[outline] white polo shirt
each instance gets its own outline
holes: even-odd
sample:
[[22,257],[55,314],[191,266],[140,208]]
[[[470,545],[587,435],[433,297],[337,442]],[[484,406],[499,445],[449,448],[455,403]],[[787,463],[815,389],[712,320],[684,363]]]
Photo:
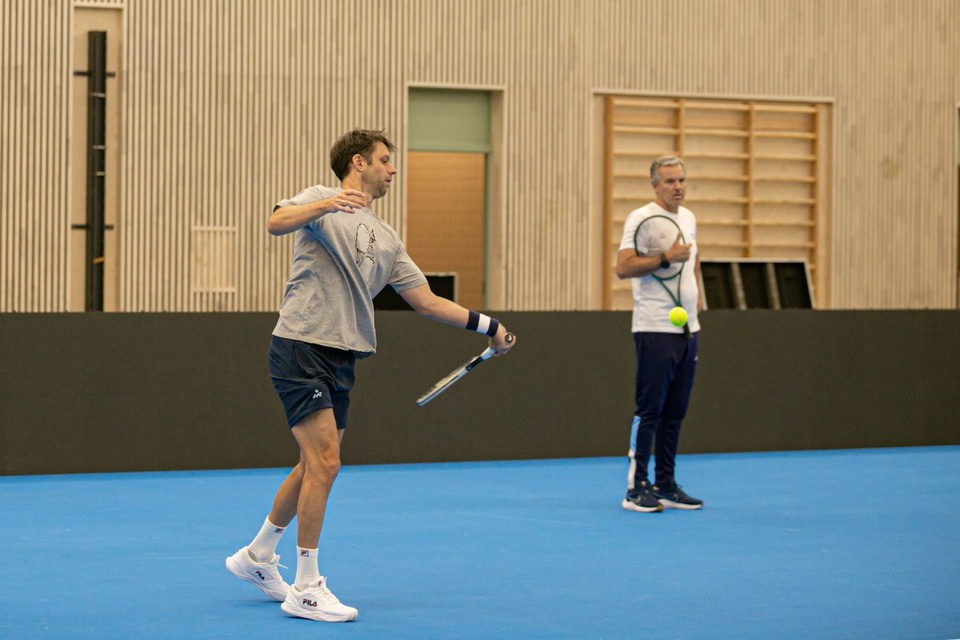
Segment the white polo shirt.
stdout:
[[[692,244],[690,258],[683,267],[679,280],[680,304],[688,314],[688,326],[692,333],[700,330],[697,312],[698,286],[695,268],[698,250],[696,239],[697,230],[695,216],[691,211],[681,206],[677,213],[668,212],[653,201],[645,206],[632,211],[626,219],[619,250],[637,250],[642,254],[657,255],[673,244],[675,236],[664,239],[647,237],[642,228],[635,247],[635,235],[642,222],[652,216],[663,216],[671,219],[679,226],[685,241]],[[665,286],[669,287],[673,294],[677,294],[677,279],[660,282],[652,275],[630,279],[634,301],[632,332],[683,333],[683,328],[675,326],[669,321],[669,312],[676,304]],[[661,246],[666,241],[666,247]]]

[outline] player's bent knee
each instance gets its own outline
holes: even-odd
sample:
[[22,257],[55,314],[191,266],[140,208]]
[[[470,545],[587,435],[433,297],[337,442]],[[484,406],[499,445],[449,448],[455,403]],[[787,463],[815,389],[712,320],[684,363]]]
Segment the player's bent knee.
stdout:
[[341,466],[338,449],[334,449],[310,454],[304,453],[301,462],[305,474],[314,476],[318,476],[330,480],[335,479],[339,473]]

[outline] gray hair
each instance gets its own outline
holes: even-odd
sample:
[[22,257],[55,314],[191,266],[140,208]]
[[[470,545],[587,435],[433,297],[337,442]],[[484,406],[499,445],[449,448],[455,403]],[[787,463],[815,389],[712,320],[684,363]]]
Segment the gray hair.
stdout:
[[674,156],[663,156],[656,159],[651,165],[650,170],[651,181],[653,185],[659,185],[659,168],[665,166],[679,166],[683,168],[684,174],[686,173],[685,164],[681,158]]

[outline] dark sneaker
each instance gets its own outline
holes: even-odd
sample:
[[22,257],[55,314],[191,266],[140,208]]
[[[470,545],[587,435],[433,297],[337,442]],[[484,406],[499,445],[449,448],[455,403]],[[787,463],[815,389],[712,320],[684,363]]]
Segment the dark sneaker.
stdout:
[[663,506],[651,492],[650,485],[646,482],[642,482],[640,486],[634,489],[628,490],[626,497],[622,500],[622,509],[640,512],[659,512],[663,510]]
[[685,493],[679,485],[673,485],[669,487],[665,486],[662,488],[655,486],[652,487],[652,493],[662,506],[670,508],[683,509],[699,509],[703,507],[703,501],[690,496]]

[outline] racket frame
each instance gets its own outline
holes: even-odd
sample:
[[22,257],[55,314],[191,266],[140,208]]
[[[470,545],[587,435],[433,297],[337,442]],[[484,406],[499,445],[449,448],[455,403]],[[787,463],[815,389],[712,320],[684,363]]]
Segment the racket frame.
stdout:
[[[474,368],[483,362],[496,354],[496,352],[492,347],[488,347],[482,353],[455,369],[450,373],[441,379],[416,400],[417,406],[423,406],[445,391]],[[514,337],[513,333],[507,333],[505,337],[506,342],[513,343]]]
[[[650,274],[666,291],[676,306],[682,308],[681,297],[682,275],[687,262],[680,263],[679,272],[671,276],[664,278],[659,276],[654,272]],[[638,256],[642,255],[646,257],[651,256],[639,253],[637,240],[640,230],[646,222],[653,219],[660,218],[667,220],[677,229],[682,243],[686,243],[685,237],[682,230],[677,222],[670,217],[660,214],[656,214],[647,217],[640,223],[634,233],[634,248],[635,252]],[[687,340],[692,339],[692,335],[688,323],[685,322],[682,326],[684,335]],[[677,282],[677,295],[673,294],[666,282],[675,278]],[[665,254],[665,250],[660,252]]]

